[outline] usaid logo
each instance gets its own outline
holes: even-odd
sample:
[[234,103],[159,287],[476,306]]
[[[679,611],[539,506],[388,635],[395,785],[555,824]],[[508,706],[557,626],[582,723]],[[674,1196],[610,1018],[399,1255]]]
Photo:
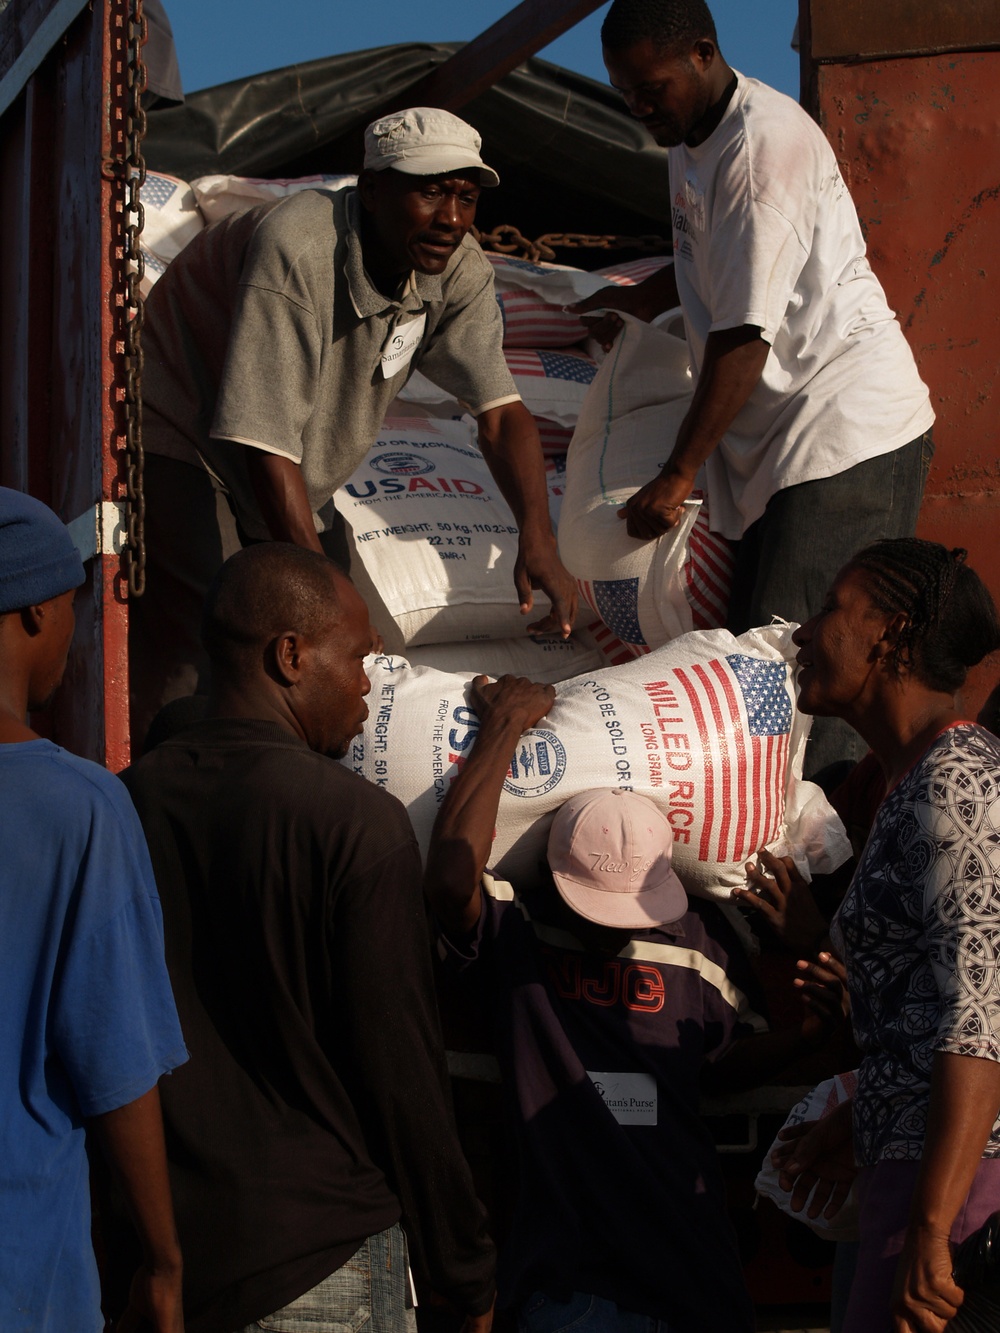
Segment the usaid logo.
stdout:
[[379,472],[397,476],[409,476],[426,474],[435,470],[435,465],[428,460],[406,453],[387,453],[376,456],[371,460],[370,465],[373,469]]
[[566,770],[566,754],[563,744],[555,734],[547,730],[534,729],[524,735],[512,759],[504,786],[505,792],[520,797],[537,797],[549,792],[560,782]]

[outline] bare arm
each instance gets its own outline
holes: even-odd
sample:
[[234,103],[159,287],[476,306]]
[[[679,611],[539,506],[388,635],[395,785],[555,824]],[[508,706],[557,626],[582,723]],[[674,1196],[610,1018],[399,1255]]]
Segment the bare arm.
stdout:
[[951,1277],[952,1264],[949,1237],[952,1225],[968,1193],[1000,1107],[1000,1064],[993,1059],[938,1052],[933,1066],[927,1128],[920,1172],[914,1195],[908,1231],[897,1274],[893,1307],[894,1333],[941,1333],[961,1303],[962,1293]]
[[147,1321],[157,1333],[183,1333],[182,1289],[182,1263],[171,1200],[158,1089],[154,1086],[146,1094],[121,1107],[89,1120],[87,1129],[96,1136],[121,1186],[142,1247],[143,1262],[132,1280],[129,1304],[118,1326],[119,1333],[130,1333]]
[[707,340],[704,360],[690,408],[681,425],[671,455],[660,474],[630,498],[618,515],[626,521],[629,535],[640,540],[653,540],[674,526],[680,519],[681,507],[690,494],[699,468],[714,450],[759,382],[770,349],[755,326],[743,326],[736,329],[711,333]]
[[801,974],[793,983],[802,996],[805,1010],[801,1023],[790,1028],[748,1036],[734,1042],[718,1061],[705,1067],[702,1078],[704,1089],[710,1092],[728,1092],[756,1086],[779,1073],[795,1060],[822,1047],[843,1022],[847,1006],[846,991],[836,971],[827,965],[802,961],[800,965]]
[[549,598],[553,608],[549,615],[528,627],[531,632],[570,635],[576,614],[578,595],[575,581],[560,561],[549,514],[544,465],[537,428],[531,415],[522,402],[513,402],[486,411],[478,416],[479,444],[490,470],[512,511],[519,530],[519,549],[515,572],[515,583],[523,614],[529,614],[533,605],[532,588],[541,588]]
[[313,520],[312,510],[300,467],[291,459],[252,447],[246,447],[247,468],[256,499],[273,540],[289,542],[322,553],[322,549]]
[[555,697],[554,688],[507,675],[492,685],[481,675],[472,682],[471,705],[480,717],[480,727],[472,750],[446,794],[435,821],[427,857],[424,885],[426,897],[447,934],[458,936],[474,929],[481,911],[480,883],[491,849],[501,791],[518,739],[550,710]]

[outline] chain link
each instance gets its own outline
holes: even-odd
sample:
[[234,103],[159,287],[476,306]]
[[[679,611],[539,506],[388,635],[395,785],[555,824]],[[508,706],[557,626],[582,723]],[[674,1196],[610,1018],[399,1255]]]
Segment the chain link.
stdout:
[[124,422],[126,458],[124,555],[129,596],[136,599],[144,594],[146,579],[144,463],[142,431],[142,384],[143,356],[141,338],[144,315],[144,304],[141,288],[145,267],[139,240],[145,223],[141,192],[147,174],[141,146],[146,132],[146,113],[141,101],[148,81],[141,51],[147,37],[147,24],[142,12],[142,0],[128,0],[125,159],[125,271],[124,332],[125,356]]
[[516,226],[501,223],[490,232],[483,232],[473,229],[474,235],[484,249],[525,258],[531,262],[552,261],[556,259],[556,248],[577,249],[581,248],[606,250],[625,249],[636,250],[643,254],[658,254],[672,251],[672,240],[653,234],[635,237],[620,235],[591,235],[583,233],[547,233],[532,241],[525,237]]

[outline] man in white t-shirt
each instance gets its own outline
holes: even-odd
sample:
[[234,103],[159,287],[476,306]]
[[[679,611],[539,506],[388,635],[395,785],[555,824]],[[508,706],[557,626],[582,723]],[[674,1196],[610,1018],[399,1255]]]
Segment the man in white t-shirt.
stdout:
[[[831,148],[821,130],[793,100],[729,68],[719,51],[712,17],[702,0],[615,0],[602,25],[603,56],[613,85],[668,155],[675,261],[639,287],[591,296],[580,308],[593,309],[610,302],[646,319],[680,302],[697,382],[693,400],[664,469],[630,499],[620,514],[634,538],[651,541],[675,525],[701,468],[713,529],[740,543],[728,625],[738,633],[775,615],[802,622],[818,610],[834,574],[858,548],[877,538],[913,534],[931,452],[932,407],[908,345],[868,261],[857,215]],[[845,724],[831,720],[816,730],[807,765],[812,772],[840,757],[859,757],[864,747]]]

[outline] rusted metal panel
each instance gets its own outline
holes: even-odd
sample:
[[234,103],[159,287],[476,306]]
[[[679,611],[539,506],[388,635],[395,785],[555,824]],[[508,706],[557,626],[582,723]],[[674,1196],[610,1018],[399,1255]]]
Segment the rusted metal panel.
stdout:
[[[812,64],[805,82],[814,89],[813,111],[834,147],[866,233],[871,263],[902,323],[938,415],[934,430],[936,452],[918,528],[919,535],[968,549],[970,561],[1000,601],[1000,463],[996,452],[1000,427],[1000,403],[995,394],[1000,336],[1000,307],[997,302],[997,237],[1000,233],[1000,53],[980,51],[843,64]],[[838,0],[809,0],[812,31],[845,12]],[[994,666],[977,676],[968,699],[977,706]],[[948,4],[924,1],[919,14],[947,13]],[[911,31],[899,30],[896,43],[901,50],[910,43]]]
[[[0,275],[0,427],[3,443],[0,480],[39,496],[69,523],[95,513],[101,500],[117,500],[122,350],[115,337],[123,258],[120,250],[122,181],[102,178],[115,110],[109,67],[114,6],[124,12],[125,0],[101,0],[84,9],[65,31],[62,21],[73,5],[14,0],[0,15],[0,52],[16,51],[32,41],[45,24],[57,34],[52,49],[39,60],[32,51],[32,70],[0,119],[0,209],[5,220]],[[48,715],[35,723],[67,748],[115,768],[128,761],[126,632],[128,609],[117,588],[118,558],[97,553],[88,564],[88,580],[77,596],[77,628],[64,685]],[[20,81],[25,69],[14,60],[7,75]]]
[[811,55],[816,61],[862,59],[1000,47],[1000,8],[996,0],[903,0],[839,0],[838,4],[816,4],[813,8]]

